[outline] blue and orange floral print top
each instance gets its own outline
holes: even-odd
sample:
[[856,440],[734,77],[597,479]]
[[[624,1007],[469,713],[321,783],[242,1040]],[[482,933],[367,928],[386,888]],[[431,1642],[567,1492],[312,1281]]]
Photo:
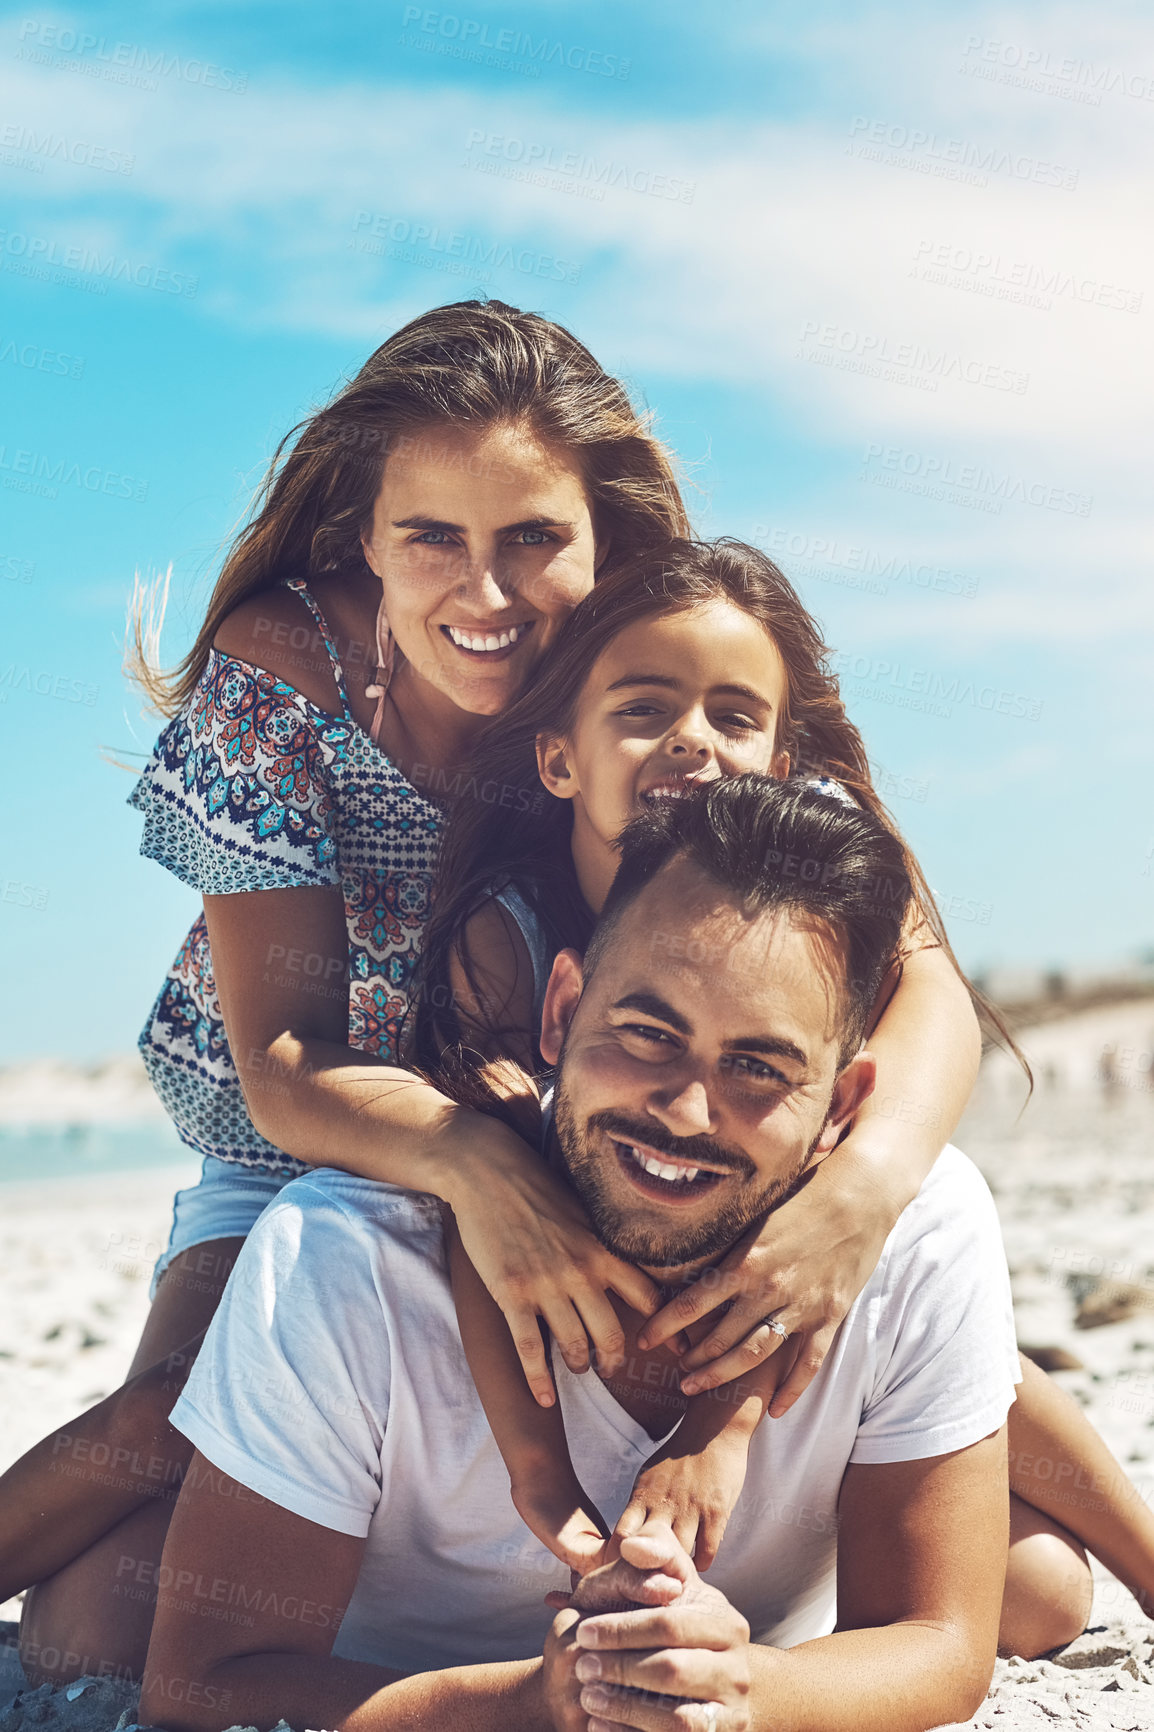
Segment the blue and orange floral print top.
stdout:
[[[194,694],[165,729],[129,802],[145,817],[141,850],[203,895],[298,887],[340,887],[348,930],[348,1045],[394,1063],[429,901],[442,813],[412,786],[352,718],[345,679],[323,616],[302,580],[287,584],[309,606],[328,649],[342,705],[341,717],[330,715],[272,673],[213,650]],[[194,923],[170,969],[138,1043],[152,1082],[184,1142],[202,1154],[283,1174],[308,1170],[262,1137],[249,1117],[222,1019],[203,913]]]

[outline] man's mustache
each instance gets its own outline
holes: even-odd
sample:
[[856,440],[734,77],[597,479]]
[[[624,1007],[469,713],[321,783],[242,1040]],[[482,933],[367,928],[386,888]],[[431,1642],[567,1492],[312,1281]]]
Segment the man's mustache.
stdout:
[[586,1122],[586,1136],[597,1131],[603,1131],[616,1140],[629,1144],[641,1144],[659,1153],[665,1153],[687,1162],[726,1169],[744,1177],[755,1176],[755,1165],[742,1151],[729,1147],[705,1135],[676,1137],[654,1120],[633,1119],[623,1114],[607,1110],[592,1114]]

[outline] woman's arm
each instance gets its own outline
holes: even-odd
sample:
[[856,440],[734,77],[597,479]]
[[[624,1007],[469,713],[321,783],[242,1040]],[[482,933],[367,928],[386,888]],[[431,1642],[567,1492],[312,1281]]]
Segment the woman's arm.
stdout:
[[253,1122],[267,1140],[301,1160],[432,1193],[451,1206],[468,1256],[503,1311],[531,1388],[552,1389],[538,1318],[544,1318],[567,1364],[581,1372],[589,1363],[589,1342],[610,1361],[623,1350],[622,1331],[605,1293],[609,1287],[643,1312],[652,1311],[658,1295],[649,1277],[607,1252],[593,1236],[577,1198],[509,1127],[487,1113],[464,1107],[420,1077],[348,1046],[347,930],[340,892],[326,889],[285,889],[204,898],[217,989],[229,1044]]
[[654,1346],[731,1299],[731,1306],[683,1360],[688,1394],[744,1375],[777,1349],[783,1338],[763,1323],[770,1314],[789,1333],[804,1336],[795,1364],[768,1409],[773,1418],[784,1414],[817,1374],[837,1327],[875,1269],[885,1241],[901,1212],[914,1197],[960,1117],[977,1074],[981,1038],[967,988],[943,950],[926,945],[907,956],[887,1003],[885,987],[878,999],[882,1009],[867,1045],[878,1067],[875,1089],[859,1108],[850,1132],[811,1172],[805,1184],[722,1264],[715,1282],[691,1285],[648,1323],[642,1340]]

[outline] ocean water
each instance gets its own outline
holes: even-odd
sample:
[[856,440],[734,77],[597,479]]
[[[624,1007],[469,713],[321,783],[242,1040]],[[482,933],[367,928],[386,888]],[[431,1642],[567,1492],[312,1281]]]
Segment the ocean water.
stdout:
[[87,1123],[68,1125],[0,1126],[0,1184],[53,1179],[171,1166],[181,1162],[186,1168],[200,1160],[177,1136],[169,1120],[119,1124]]

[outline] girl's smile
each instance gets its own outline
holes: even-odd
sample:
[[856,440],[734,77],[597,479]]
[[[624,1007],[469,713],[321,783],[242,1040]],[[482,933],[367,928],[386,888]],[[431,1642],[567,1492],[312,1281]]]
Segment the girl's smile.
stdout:
[[594,911],[599,908],[616,868],[615,837],[644,806],[659,798],[677,797],[695,784],[746,771],[785,776],[789,757],[775,745],[788,700],[785,664],[769,633],[755,618],[728,600],[718,599],[671,614],[657,614],[623,629],[595,662],[579,701],[576,721],[569,738],[543,736],[537,741],[541,779],[555,796],[573,801],[573,853],[582,890]]

